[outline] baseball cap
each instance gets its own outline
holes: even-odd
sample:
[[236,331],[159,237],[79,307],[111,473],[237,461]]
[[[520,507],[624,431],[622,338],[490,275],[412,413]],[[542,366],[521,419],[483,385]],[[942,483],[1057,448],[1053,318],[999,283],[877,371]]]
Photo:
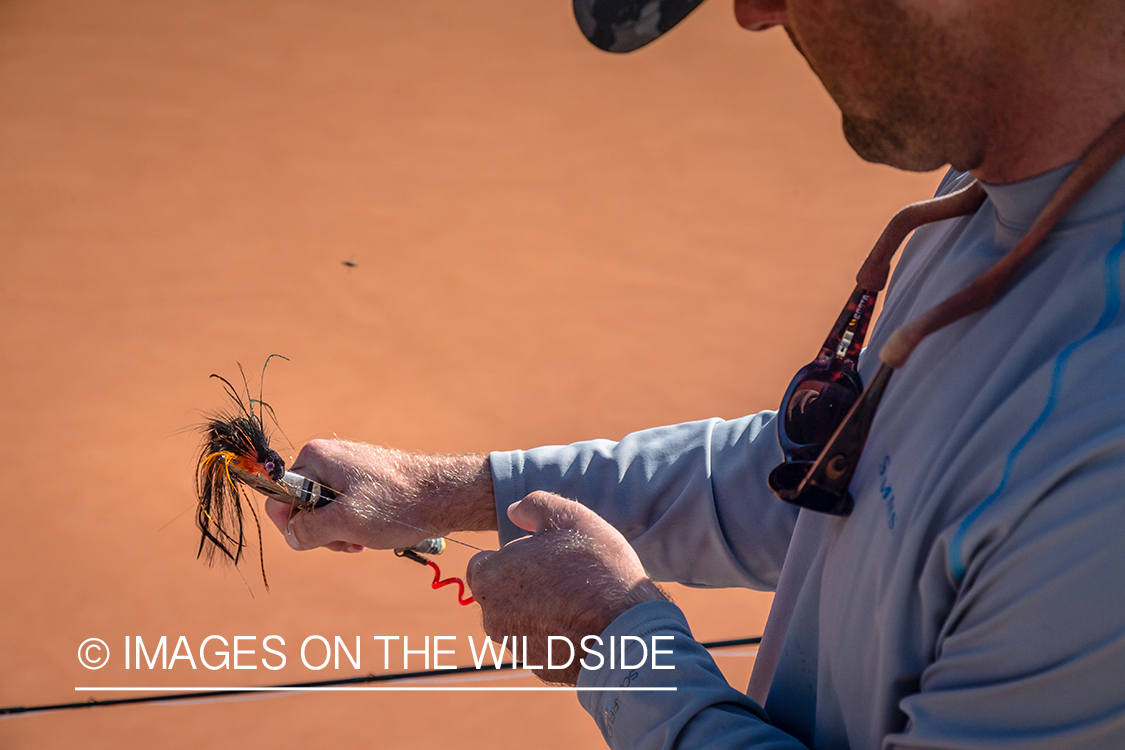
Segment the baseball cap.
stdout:
[[632,51],[654,40],[684,18],[700,4],[703,0],[573,0],[574,13],[579,26],[589,41],[602,50],[619,53]]

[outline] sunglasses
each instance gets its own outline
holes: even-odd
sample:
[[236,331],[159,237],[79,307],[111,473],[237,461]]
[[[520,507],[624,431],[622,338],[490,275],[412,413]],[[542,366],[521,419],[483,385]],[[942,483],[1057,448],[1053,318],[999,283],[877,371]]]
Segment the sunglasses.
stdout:
[[[855,415],[846,419],[865,391],[858,372],[858,360],[878,293],[857,287],[841,314],[816,359],[801,369],[792,380],[784,396],[777,418],[779,440],[786,459],[771,472],[768,479],[770,487],[779,498],[816,511],[837,515],[849,515],[855,503],[847,489],[851,479],[852,452],[857,460],[882,389],[872,390],[865,402],[872,405],[867,416]],[[840,427],[847,424],[852,431],[857,425],[862,434],[847,441],[847,449],[834,455],[831,460],[818,460]]]
[[785,393],[777,417],[778,435],[785,461],[773,469],[767,481],[777,498],[810,510],[840,516],[850,515],[855,505],[849,487],[867,439],[878,406],[894,371],[903,366],[916,346],[929,335],[991,304],[1006,290],[1009,280],[1068,210],[1125,152],[1125,117],[1099,138],[1055,193],[1026,234],[1002,259],[968,286],[893,333],[879,353],[881,366],[865,388],[858,373],[858,362],[879,292],[885,287],[894,253],[909,233],[925,224],[975,213],[988,196],[977,181],[954,193],[905,207],[889,222],[857,276],[857,285],[816,358],[797,373]]

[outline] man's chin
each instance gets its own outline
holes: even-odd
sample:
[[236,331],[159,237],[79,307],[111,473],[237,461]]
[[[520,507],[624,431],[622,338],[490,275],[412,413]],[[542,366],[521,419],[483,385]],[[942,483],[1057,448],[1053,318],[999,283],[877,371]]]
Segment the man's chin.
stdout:
[[854,117],[844,114],[842,118],[842,127],[845,138],[854,151],[865,161],[882,164],[908,171],[924,172],[934,170],[943,166],[948,162],[929,144],[906,138],[878,121]]

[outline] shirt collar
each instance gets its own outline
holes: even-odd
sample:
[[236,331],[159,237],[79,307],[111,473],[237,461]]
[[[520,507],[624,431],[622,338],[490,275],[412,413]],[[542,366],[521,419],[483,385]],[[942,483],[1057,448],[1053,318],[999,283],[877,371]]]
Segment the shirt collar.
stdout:
[[[1066,178],[1078,166],[1076,161],[1040,175],[1015,183],[1000,185],[982,184],[995,208],[998,221],[1008,229],[1025,230],[1029,228],[1052,196]],[[1071,209],[1059,223],[1059,227],[1080,223],[1119,212],[1125,207],[1125,157],[1116,163]]]

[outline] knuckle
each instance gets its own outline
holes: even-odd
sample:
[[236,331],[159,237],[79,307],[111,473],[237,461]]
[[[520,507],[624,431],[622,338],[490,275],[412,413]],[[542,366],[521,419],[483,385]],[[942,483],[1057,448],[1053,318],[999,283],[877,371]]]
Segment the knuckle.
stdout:
[[294,520],[289,522],[288,531],[294,543],[295,548],[303,550],[308,549],[310,545],[306,541],[304,532],[300,530],[301,528]]
[[321,542],[317,533],[314,525],[310,523],[310,516],[306,513],[300,513],[292,518],[289,523],[289,527],[292,537],[297,544],[297,548],[303,550],[308,550],[321,546]]
[[305,444],[299,455],[301,459],[321,459],[325,457],[329,454],[332,441],[325,439],[314,439]]
[[482,604],[482,627],[486,634],[493,636],[499,636],[505,629],[502,618],[496,616],[495,608]]
[[481,596],[487,596],[490,587],[489,583],[491,576],[491,568],[487,563],[488,557],[476,562],[467,572],[467,580],[474,593],[475,597],[479,592]]
[[552,506],[557,496],[546,491],[538,490],[530,493],[526,496],[525,500],[536,506],[545,507]]

